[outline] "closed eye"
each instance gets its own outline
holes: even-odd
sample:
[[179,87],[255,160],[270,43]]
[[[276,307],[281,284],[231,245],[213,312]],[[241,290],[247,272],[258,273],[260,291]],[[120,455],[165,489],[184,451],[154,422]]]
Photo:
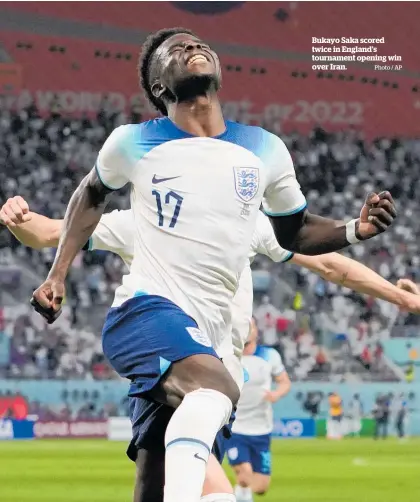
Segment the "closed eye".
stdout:
[[[174,54],[174,53],[184,49],[190,43],[184,42],[183,42],[172,47],[169,51],[170,54]],[[206,44],[200,43],[200,47],[203,49],[211,51],[211,50],[210,46]]]
[[184,49],[183,48],[182,46],[174,46],[176,47],[171,48],[169,52],[170,56],[171,55]]

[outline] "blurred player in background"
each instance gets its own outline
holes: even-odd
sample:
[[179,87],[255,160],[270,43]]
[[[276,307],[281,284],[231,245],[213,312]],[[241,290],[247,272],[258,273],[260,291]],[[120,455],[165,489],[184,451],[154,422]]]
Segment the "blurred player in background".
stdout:
[[349,419],[349,432],[354,436],[359,436],[362,428],[363,406],[361,402],[359,394],[354,394],[353,398],[349,401],[348,410],[347,414]]
[[328,394],[329,412],[329,418],[327,422],[327,438],[332,439],[341,439],[342,437],[343,406],[342,399],[337,392],[332,392]]
[[394,400],[393,406],[395,413],[395,426],[398,438],[403,439],[406,437],[407,431],[406,432],[407,427],[408,417],[408,401],[404,393],[400,393]]
[[[244,384],[232,429],[233,435],[226,443],[228,459],[234,470],[236,479],[235,495],[238,502],[249,502],[253,500],[253,493],[262,495],[268,490],[271,478],[271,436],[274,424],[272,404],[276,402],[289,392],[291,385],[289,377],[278,352],[272,348],[257,345],[258,331],[254,319],[252,319],[249,336],[245,346],[242,362],[249,376],[249,380]],[[273,380],[277,386],[272,389]]]
[[380,436],[383,440],[388,438],[388,429],[390,410],[390,397],[386,394],[382,394],[384,395],[379,395],[376,399],[372,414],[375,420],[374,439],[378,439]]

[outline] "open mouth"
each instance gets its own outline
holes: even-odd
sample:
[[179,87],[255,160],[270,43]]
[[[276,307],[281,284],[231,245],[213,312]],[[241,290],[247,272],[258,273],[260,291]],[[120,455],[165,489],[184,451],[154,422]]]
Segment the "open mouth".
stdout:
[[194,65],[192,64],[199,63],[206,63],[209,61],[207,57],[203,54],[197,54],[190,56],[187,60],[187,66]]

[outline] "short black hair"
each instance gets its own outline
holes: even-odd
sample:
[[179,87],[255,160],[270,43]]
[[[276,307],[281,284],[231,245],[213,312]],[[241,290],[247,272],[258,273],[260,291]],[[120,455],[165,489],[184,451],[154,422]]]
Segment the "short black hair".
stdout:
[[155,51],[159,46],[169,38],[177,34],[184,33],[197,37],[191,30],[180,27],[176,27],[174,28],[160,30],[148,36],[143,45],[139,60],[138,68],[141,88],[142,87],[150,103],[160,112],[164,115],[167,115],[167,110],[163,100],[155,97],[152,93],[149,79],[150,77],[150,64]]

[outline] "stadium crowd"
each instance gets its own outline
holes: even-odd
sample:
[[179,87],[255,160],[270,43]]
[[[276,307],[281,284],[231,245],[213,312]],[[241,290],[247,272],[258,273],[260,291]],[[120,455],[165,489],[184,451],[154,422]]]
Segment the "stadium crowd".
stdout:
[[[293,157],[298,177],[311,209],[316,213],[344,220],[356,216],[368,191],[387,189],[400,201],[398,219],[390,231],[362,245],[350,247],[348,253],[394,283],[401,276],[420,282],[420,258],[418,238],[420,231],[420,219],[416,218],[416,188],[420,173],[420,140],[378,139],[369,142],[354,128],[333,134],[316,127],[308,136],[295,133],[281,135]],[[383,302],[367,299],[323,280],[310,272],[291,265],[273,264],[264,257],[257,257],[254,263],[254,273],[266,273],[270,279],[264,294],[255,294],[255,314],[263,343],[279,348],[295,379],[305,379],[310,374],[335,372],[336,366],[325,347],[338,347],[333,344],[341,342],[339,349],[371,371],[381,371],[382,341],[389,336],[394,325],[416,326],[418,318],[402,313]],[[48,117],[40,117],[34,104],[18,112],[0,111],[0,202],[18,194],[27,200],[31,210],[53,218],[61,218],[72,193],[88,170],[93,166],[98,151],[108,135],[117,125],[142,120],[139,110],[134,107],[130,116],[115,112],[105,97],[97,117],[70,118],[62,116],[59,104],[54,102]],[[4,372],[9,376],[67,378],[71,376],[101,378],[110,378],[111,374],[103,360],[97,331],[80,319],[78,313],[89,308],[89,319],[100,318],[124,272],[124,267],[120,259],[107,252],[79,253],[72,267],[68,287],[69,313],[65,328],[49,328],[45,338],[45,329],[27,312],[11,316],[5,329],[11,339],[11,363]],[[54,258],[54,249],[34,250],[23,247],[3,227],[0,231],[0,247],[11,249],[14,259],[44,278]],[[292,294],[267,296],[275,279],[283,280]],[[114,194],[110,208],[128,208],[127,190]],[[418,335],[415,326],[411,334]]]

